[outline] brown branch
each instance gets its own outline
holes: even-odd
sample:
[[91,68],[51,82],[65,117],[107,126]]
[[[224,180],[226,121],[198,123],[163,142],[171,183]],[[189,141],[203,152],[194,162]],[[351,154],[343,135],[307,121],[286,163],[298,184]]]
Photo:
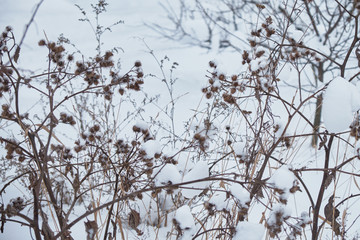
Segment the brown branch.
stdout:
[[[314,209],[313,218],[312,238],[312,240],[317,240],[318,238],[318,225],[319,213],[325,189],[325,183],[327,179],[328,175],[328,171],[324,171],[323,174],[323,178],[320,187],[316,204]],[[334,136],[334,134],[332,134],[329,139],[328,145],[326,146],[325,147],[325,156],[324,169],[328,169],[329,166],[330,156],[331,147],[333,142]]]
[[61,236],[74,226],[76,224],[83,219],[92,214],[112,205],[113,204],[130,198],[135,197],[139,194],[151,191],[162,190],[162,189],[173,188],[181,187],[181,186],[200,182],[213,181],[225,181],[237,183],[242,185],[248,183],[254,183],[252,182],[238,181],[231,178],[215,177],[206,177],[208,178],[204,178],[190,181],[181,183],[173,184],[162,186],[152,187],[146,188],[136,191],[133,192],[121,197],[119,197],[100,206],[84,213],[70,223],[65,226],[60,232],[55,235],[55,239]]

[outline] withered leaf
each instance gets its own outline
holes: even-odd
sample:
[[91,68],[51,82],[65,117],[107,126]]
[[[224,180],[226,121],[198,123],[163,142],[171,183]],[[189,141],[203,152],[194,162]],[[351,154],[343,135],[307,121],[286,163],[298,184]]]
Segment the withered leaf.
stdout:
[[16,50],[15,51],[14,60],[16,64],[19,58],[20,52],[20,46],[17,46]]

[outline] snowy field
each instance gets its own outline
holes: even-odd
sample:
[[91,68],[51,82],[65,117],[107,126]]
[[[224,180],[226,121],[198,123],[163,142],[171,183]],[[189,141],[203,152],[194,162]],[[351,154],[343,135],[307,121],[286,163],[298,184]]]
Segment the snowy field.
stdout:
[[[127,100],[112,99],[115,107],[110,112],[102,107],[103,101],[87,99],[89,106],[100,111],[94,115],[106,123],[108,115],[114,118],[114,132],[101,132],[94,136],[111,135],[125,141],[149,132],[148,138],[137,138],[138,143],[133,145],[140,159],[154,159],[145,163],[151,170],[151,192],[144,173],[136,179],[139,185],[133,184],[131,191],[140,193],[135,200],[124,198],[123,205],[117,203],[119,217],[109,225],[115,239],[233,239],[245,240],[280,239],[311,239],[314,212],[318,215],[318,239],[360,239],[359,142],[349,134],[351,123],[354,129],[359,129],[360,87],[357,83],[358,64],[354,50],[349,53],[349,61],[344,53],[338,56],[346,71],[341,78],[341,64],[329,67],[321,82],[314,80],[314,69],[310,64],[300,65],[300,60],[285,61],[273,68],[279,81],[269,82],[263,81],[260,72],[271,72],[269,59],[278,52],[262,46],[251,49],[247,42],[257,38],[251,35],[250,22],[255,22],[257,14],[238,22],[238,30],[224,35],[214,30],[214,38],[207,49],[193,43],[192,38],[172,39],[161,36],[154,25],[171,28],[169,17],[163,6],[179,8],[179,1],[140,0],[122,1],[109,0],[106,12],[99,15],[98,24],[112,29],[95,39],[96,19],[88,0],[44,0],[26,34],[17,65],[26,75],[31,76],[46,72],[48,49],[38,46],[39,40],[54,41],[67,38],[72,42],[65,45],[68,51],[77,53],[77,60],[90,58],[116,48],[113,57],[122,74],[133,68],[135,62],[140,61],[145,81],[140,92],[125,94]],[[1,0],[0,27],[12,26],[16,41],[20,39],[39,2],[34,0]],[[103,239],[110,205],[74,223],[70,230],[73,239]],[[289,24],[288,32],[297,42],[304,41],[314,52],[309,61],[326,61],[330,49],[336,49],[338,35],[334,34],[324,44],[308,30],[300,30]],[[70,223],[86,212],[115,199],[114,189],[119,190],[116,183],[108,192],[105,187],[92,191],[90,196],[75,206],[68,219]],[[25,87],[20,98],[22,111],[32,116],[34,129],[40,123],[48,102]],[[28,205],[22,213],[33,218],[31,197],[26,196],[30,191],[23,186],[28,185],[28,178],[11,182],[1,194],[1,203],[5,207],[17,197],[24,198]],[[63,124],[54,130],[55,139],[51,143],[60,143],[69,147],[74,155],[74,143],[81,136],[82,126],[77,122],[74,127]],[[0,239],[36,239],[33,231],[15,222],[7,221]],[[312,146],[312,122],[315,117],[316,99],[323,93],[322,116],[317,147]],[[6,166],[6,159],[1,158],[1,188],[14,177],[19,175],[19,168]],[[19,127],[5,123],[6,118],[1,118],[2,138],[28,136]],[[324,208],[333,195],[340,214],[333,224],[324,213]],[[200,39],[208,33],[203,24],[194,17],[189,17],[188,25]],[[59,226],[48,200],[42,203],[44,209],[51,209],[47,214],[48,223],[57,235]],[[239,41],[238,50],[218,47],[225,35],[227,40]],[[63,106],[75,114],[80,112],[75,99]],[[248,50],[253,55],[249,64],[242,64],[244,57],[243,51]],[[216,10],[216,5],[203,0],[206,9]],[[283,40],[279,34],[268,46],[274,46]],[[84,222],[97,221],[98,227],[87,228]],[[99,122],[90,118],[94,113],[88,110],[85,122]],[[1,105],[11,103],[11,98],[1,97]],[[59,99],[72,92],[72,88],[58,94]],[[91,23],[78,20],[85,17],[80,11],[85,11]],[[300,4],[298,16],[305,13],[305,7]],[[104,173],[103,177],[115,182],[115,177]],[[241,78],[247,79],[249,75],[250,80],[241,88]],[[40,138],[47,136],[48,130],[41,130]],[[130,168],[144,167],[134,161]],[[133,226],[130,220],[134,218],[141,219]],[[83,189],[93,185],[85,180]],[[0,148],[1,157],[6,154],[5,148]],[[85,170],[73,176],[85,176]],[[82,145],[90,144],[85,140],[79,140]],[[65,176],[55,175],[58,182]],[[98,230],[96,236],[91,236],[94,229]],[[269,24],[266,29],[271,29],[276,24]],[[69,180],[75,192],[74,181]],[[304,22],[305,26],[311,27],[310,22]],[[13,217],[19,221],[25,221],[19,217]],[[120,190],[125,191],[122,181]],[[211,60],[216,66],[208,65]],[[321,206],[315,212],[314,206]],[[327,31],[319,27],[319,31]]]

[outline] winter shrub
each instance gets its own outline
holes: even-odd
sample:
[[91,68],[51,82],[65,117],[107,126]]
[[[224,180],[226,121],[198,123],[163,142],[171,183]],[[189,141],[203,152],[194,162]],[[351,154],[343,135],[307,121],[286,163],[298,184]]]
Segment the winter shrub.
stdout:
[[[0,38],[0,69],[1,129],[0,142],[2,147],[1,166],[2,175],[1,232],[12,222],[28,227],[34,239],[71,239],[80,224],[87,239],[251,239],[273,238],[284,239],[334,237],[339,238],[356,237],[359,218],[357,172],[359,155],[358,138],[358,114],[353,113],[359,110],[357,88],[350,82],[359,76],[352,70],[357,54],[353,52],[359,41],[357,36],[358,6],[334,1],[333,5],[319,1],[288,1],[293,4],[275,6],[274,2],[254,4],[243,1],[244,6],[257,20],[257,24],[245,40],[246,44],[238,56],[244,71],[226,74],[215,61],[210,60],[203,88],[198,91],[205,99],[196,109],[180,133],[174,124],[177,98],[175,94],[177,62],[171,62],[169,56],[159,60],[153,50],[149,49],[162,74],[160,88],[169,95],[165,103],[160,96],[148,95],[146,81],[155,75],[143,71],[143,63],[137,60],[130,69],[122,69],[117,60],[117,48],[103,51],[101,36],[107,29],[97,23],[95,34],[97,42],[96,55],[88,58],[75,49],[67,39],[59,38],[57,42],[47,39],[40,40],[37,47],[47,50],[42,70],[22,69],[18,63],[22,56],[21,45],[10,26],[6,28]],[[334,46],[333,52],[325,53],[290,35],[296,26],[313,26],[309,32],[316,32],[313,19],[306,25],[302,13],[312,16],[314,6],[327,9],[327,13],[332,16],[341,15],[336,24],[347,22],[350,26],[342,46]],[[181,11],[188,12],[191,6],[200,9],[211,29],[224,28],[229,12],[215,21],[210,17],[223,12],[195,1],[197,6],[187,5],[187,1],[182,1]],[[302,85],[309,66],[316,67],[315,73],[328,70],[326,77],[333,74],[339,76],[325,84],[308,89]],[[317,114],[318,101],[323,102],[324,125],[317,125],[310,120]],[[100,0],[92,8],[97,17],[106,13],[107,1]],[[324,46],[343,31],[328,20],[335,30],[328,29]],[[221,48],[232,48],[239,50],[229,39],[220,39]],[[7,200],[13,188],[20,188],[23,195]],[[297,83],[287,81],[292,68],[296,69]],[[92,23],[85,11],[79,7],[84,17],[83,21]],[[203,47],[210,47],[193,36],[193,41]],[[321,141],[316,146],[313,135]],[[325,82],[324,76],[318,76],[320,82]],[[193,19],[200,13],[195,10]],[[346,45],[350,38],[353,44]],[[148,113],[152,118],[143,118]],[[317,12],[319,18],[326,17]],[[217,1],[221,5],[227,1]]]

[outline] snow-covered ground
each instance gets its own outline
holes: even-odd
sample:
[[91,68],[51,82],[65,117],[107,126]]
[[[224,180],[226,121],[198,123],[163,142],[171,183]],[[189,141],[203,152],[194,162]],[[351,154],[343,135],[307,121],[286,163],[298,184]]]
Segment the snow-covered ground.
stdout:
[[[104,34],[102,50],[119,46],[120,67],[125,70],[131,68],[135,61],[140,60],[145,74],[152,74],[161,77],[147,77],[144,86],[150,96],[160,95],[164,107],[170,101],[165,84],[161,81],[162,71],[157,61],[166,57],[171,59],[165,69],[166,76],[170,77],[171,62],[179,63],[174,73],[177,80],[174,86],[174,98],[178,98],[174,114],[175,131],[179,133],[184,130],[184,124],[192,115],[199,105],[205,106],[205,101],[200,89],[207,85],[206,76],[210,60],[215,60],[220,70],[227,74],[243,72],[245,68],[241,63],[241,54],[229,51],[207,50],[162,38],[149,27],[152,23],[167,24],[167,17],[158,0],[139,0],[123,1],[109,0],[106,14],[101,15],[99,23],[104,26],[111,26],[114,22],[122,21]],[[38,41],[45,38],[55,41],[60,34],[69,39],[87,58],[96,54],[96,41],[93,30],[87,22],[77,20],[84,17],[76,4],[85,10],[91,21],[94,16],[87,0],[45,0],[40,7],[32,24],[29,29],[22,47],[19,65],[24,69],[41,69],[45,60],[46,52],[37,45]],[[336,78],[329,86],[325,96],[324,111],[325,125],[331,133],[346,130],[351,123],[354,111],[359,110],[357,87],[341,78]],[[303,212],[309,210],[309,201],[304,190],[293,195],[290,193],[295,177],[287,167],[273,164],[269,170],[270,184],[284,192],[275,196],[289,202],[286,209],[282,206],[272,206],[274,211],[280,212],[285,216],[295,216],[306,222]],[[0,11],[0,30],[8,25],[12,27],[17,38],[20,38],[38,2],[34,0],[2,0]],[[211,164],[203,161],[192,163],[184,160],[177,165],[169,164],[159,171],[155,179],[157,186],[165,185],[170,181],[174,184],[208,177],[210,173],[205,169]],[[294,169],[304,167],[323,168],[324,152],[311,148],[309,138],[296,143],[296,147],[280,152],[277,156]],[[257,209],[256,205],[250,207],[249,221],[237,225],[234,239],[264,239],[266,235],[262,213],[263,209]],[[205,210],[200,205],[192,209],[187,205],[183,205],[169,215],[185,231],[183,239],[189,239],[199,228],[199,223],[191,216]],[[341,199],[359,192],[357,175],[349,176],[341,176],[336,180],[340,189],[332,188]],[[12,223],[6,223],[4,234],[0,234],[0,239],[29,239],[29,230]],[[354,155],[357,148],[347,149],[341,140],[334,139],[335,149],[332,153],[331,166]],[[323,172],[303,172],[303,178],[309,188],[308,192],[316,198]],[[244,208],[249,197],[247,191],[237,183],[226,187]],[[227,209],[231,210],[231,206],[227,205],[228,199],[223,191],[214,194],[209,202],[218,210]],[[190,199],[208,186],[208,182],[204,181],[191,185],[198,190],[190,189],[183,189],[182,195]],[[289,134],[309,133],[309,126],[298,120],[288,127]],[[359,216],[360,203],[356,199],[341,209],[350,209],[350,219],[355,220],[355,226],[360,224],[355,218]],[[287,121],[287,114],[281,104],[275,103],[276,118],[280,125]],[[147,154],[154,155],[160,148],[155,141],[147,141],[143,148]],[[72,230],[75,239],[84,239],[85,233],[83,223],[79,222]],[[160,112],[155,106],[152,111],[144,113],[139,120],[147,122]],[[296,92],[294,88],[288,87],[282,96],[290,101]],[[241,155],[245,142],[238,142],[234,145],[235,155]],[[33,108],[32,96],[24,96],[24,108]],[[264,209],[269,224],[275,224],[276,216]],[[360,232],[360,227],[352,227],[349,236],[356,237]],[[165,237],[167,228],[161,232],[149,232],[146,236],[154,237],[153,233]],[[237,168],[235,163],[227,163],[221,166],[224,169]],[[291,79],[294,73],[285,70],[280,75]],[[323,239],[331,239],[332,233],[328,226]],[[307,114],[312,114],[313,105],[303,107]],[[224,123],[220,121],[218,131],[225,131]],[[1,199],[6,203],[12,198],[11,194]],[[14,197],[22,190],[12,189]],[[135,231],[126,236],[137,238]],[[323,200],[327,200],[330,196],[329,190]],[[145,207],[139,210],[140,214],[147,211]],[[310,230],[308,226],[305,235],[310,236]],[[352,139],[348,139],[355,146],[359,145]],[[149,205],[153,204],[150,199],[144,199]],[[358,174],[354,164],[353,174]],[[239,131],[249,131],[242,129],[239,122]],[[137,125],[146,126],[142,121]]]

